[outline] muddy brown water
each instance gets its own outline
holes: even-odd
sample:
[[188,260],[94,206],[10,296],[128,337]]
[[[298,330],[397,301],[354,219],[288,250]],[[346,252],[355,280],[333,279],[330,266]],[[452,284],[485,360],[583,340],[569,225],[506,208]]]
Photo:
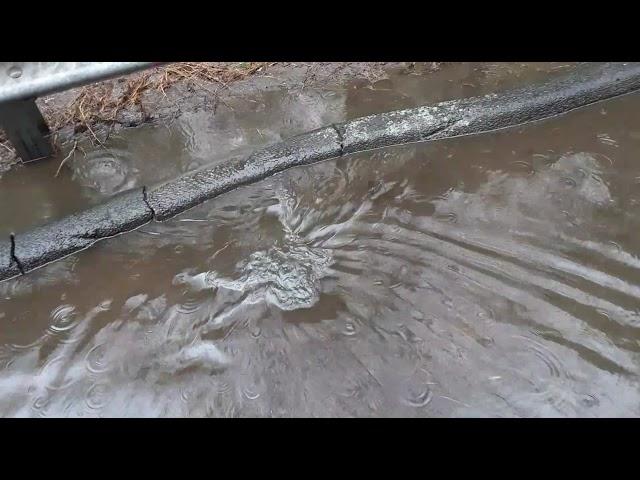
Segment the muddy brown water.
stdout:
[[[0,286],[0,416],[635,416],[639,415],[640,291],[640,215],[640,95],[630,95],[539,123],[484,135],[377,150],[292,170],[226,194],[164,223],[152,223]],[[334,121],[451,98],[487,93],[553,75],[567,67],[557,64],[470,64],[449,66],[436,73],[402,71],[374,84],[357,80],[333,89],[270,91],[236,99],[214,116],[202,113],[185,114],[172,126],[131,129],[101,148],[76,155],[54,181],[57,161],[5,173],[0,182],[2,233],[42,223],[133,186],[164,181],[179,174]]]

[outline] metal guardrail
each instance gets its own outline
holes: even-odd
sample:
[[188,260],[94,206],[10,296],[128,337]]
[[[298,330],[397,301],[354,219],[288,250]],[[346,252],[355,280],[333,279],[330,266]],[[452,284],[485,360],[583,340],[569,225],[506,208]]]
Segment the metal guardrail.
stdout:
[[52,147],[48,138],[50,132],[35,102],[36,98],[53,93],[142,70],[158,64],[150,62],[0,62],[0,126],[22,160],[26,162],[48,157],[52,154]]

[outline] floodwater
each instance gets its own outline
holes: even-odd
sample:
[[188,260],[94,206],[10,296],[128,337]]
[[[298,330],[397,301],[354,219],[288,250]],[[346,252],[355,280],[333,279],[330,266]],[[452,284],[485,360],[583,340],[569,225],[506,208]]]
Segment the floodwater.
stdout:
[[[152,223],[0,286],[0,416],[493,416],[638,416],[640,412],[640,214],[640,95],[629,95],[538,123],[484,135],[370,151],[293,170],[223,195],[164,223]],[[402,71],[374,84],[355,80],[339,88],[272,91],[234,100],[213,116],[202,112],[183,115],[173,126],[132,129],[109,141],[107,150],[86,148],[54,179],[58,161],[8,172],[0,180],[2,232],[19,231],[137,185],[152,184],[311,128],[361,115],[464,96],[483,94],[558,73],[563,64],[449,66],[436,73]],[[24,199],[6,208],[9,193]]]

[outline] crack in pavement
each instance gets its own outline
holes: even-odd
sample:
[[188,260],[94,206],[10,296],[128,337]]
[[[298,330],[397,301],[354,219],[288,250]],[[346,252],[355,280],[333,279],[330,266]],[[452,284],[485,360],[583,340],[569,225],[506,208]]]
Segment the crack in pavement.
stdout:
[[344,156],[344,140],[343,133],[340,129],[336,124],[331,124],[331,126],[337,134],[340,148],[340,152],[339,155],[340,157]]
[[150,204],[147,197],[147,187],[143,185],[142,189],[142,193],[143,199],[144,202],[151,212],[152,216],[152,220],[157,220],[156,217],[156,213],[152,206]]
[[10,253],[11,259],[15,262],[18,268],[22,275],[25,275],[25,271],[21,263],[15,254],[15,235],[11,232],[10,237],[11,246]]

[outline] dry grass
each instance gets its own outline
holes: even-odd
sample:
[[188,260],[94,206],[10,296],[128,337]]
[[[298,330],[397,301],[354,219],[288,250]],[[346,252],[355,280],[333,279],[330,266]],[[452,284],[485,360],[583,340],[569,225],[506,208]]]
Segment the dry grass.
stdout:
[[249,62],[229,65],[229,64],[224,65],[207,63],[195,63],[186,62],[166,66],[162,68],[163,72],[159,80],[155,83],[154,88],[156,88],[164,93],[165,89],[177,82],[184,81],[195,83],[197,85],[199,81],[214,82],[226,87],[228,83],[246,78],[252,75],[263,68],[267,64],[263,62]]
[[[232,64],[197,63],[185,62],[162,66],[146,72],[114,81],[109,81],[83,87],[75,99],[67,106],[61,110],[54,110],[45,114],[52,132],[73,124],[75,133],[87,130],[97,139],[91,127],[98,123],[114,124],[118,122],[118,115],[120,111],[134,108],[139,109],[144,113],[142,102],[143,94],[151,90],[158,91],[166,95],[166,90],[178,83],[189,83],[209,91],[202,83],[216,83],[221,87],[226,87],[228,83],[246,78],[266,66],[261,62],[252,62]],[[211,94],[217,95],[219,88]]]
[[[218,93],[230,83],[251,76],[268,64],[264,62],[218,63],[206,63],[184,62],[161,66],[151,70],[136,74],[83,87],[69,104],[43,108],[43,113],[55,140],[58,130],[72,125],[75,133],[88,131],[94,143],[102,144],[94,130],[97,124],[112,125],[119,122],[118,115],[123,110],[137,110],[145,114],[142,102],[144,93],[154,90],[163,94],[175,84],[186,83],[205,90],[217,99]],[[0,133],[0,147],[14,153],[13,149],[1,130]],[[203,84],[217,83],[217,87],[213,92]]]

